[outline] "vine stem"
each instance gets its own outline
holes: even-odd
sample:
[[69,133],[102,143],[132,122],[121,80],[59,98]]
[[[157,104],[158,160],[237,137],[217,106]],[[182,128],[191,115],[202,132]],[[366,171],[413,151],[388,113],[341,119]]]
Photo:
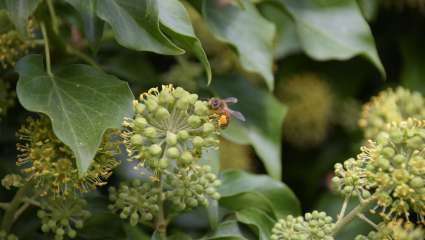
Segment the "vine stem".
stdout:
[[362,213],[358,213],[357,216],[360,219],[364,221],[370,225],[377,230],[379,230],[379,229],[378,225],[377,225],[363,214]]
[[337,221],[340,221],[344,216],[348,205],[349,199],[350,201],[350,196],[346,196],[342,205],[342,207],[340,212],[337,217]]
[[369,200],[365,200],[361,202],[360,203],[358,206],[353,209],[345,216],[339,219],[336,223],[334,228],[332,232],[332,236],[335,236],[343,227],[349,223],[356,217],[366,209],[369,205],[371,201],[370,198]]
[[9,232],[13,223],[15,220],[15,215],[16,213],[19,209],[21,204],[31,188],[31,182],[29,181],[19,189],[16,193],[4,215],[2,221],[1,225],[1,229],[7,232]]
[[44,41],[45,52],[46,60],[46,69],[47,73],[51,78],[53,75],[53,74],[51,70],[51,64],[50,53],[49,42],[46,29],[44,22],[41,22],[41,28]]
[[1,202],[0,204],[0,208],[5,209],[3,210],[7,210],[9,208],[10,204],[11,203],[5,202]]

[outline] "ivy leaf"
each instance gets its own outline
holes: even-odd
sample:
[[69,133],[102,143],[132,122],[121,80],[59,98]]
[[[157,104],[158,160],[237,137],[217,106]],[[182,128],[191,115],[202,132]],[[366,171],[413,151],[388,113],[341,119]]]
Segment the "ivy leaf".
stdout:
[[123,118],[132,114],[132,104],[133,96],[127,84],[113,76],[106,74],[86,65],[71,65],[63,67],[54,72],[52,77],[43,70],[43,58],[39,55],[28,55],[17,62],[16,69],[19,74],[19,80],[17,84],[17,93],[20,103],[28,110],[47,114],[52,121],[53,129],[58,138],[71,148],[76,157],[78,169],[82,172],[86,171],[95,155],[103,134],[107,128],[120,128]]
[[97,49],[103,33],[104,22],[99,19],[96,15],[96,1],[84,0],[65,0],[70,4],[79,12],[82,18],[84,25],[84,32],[85,36],[89,43],[93,51],[96,51]]
[[[230,140],[234,139],[239,143],[246,143],[249,141],[263,162],[268,173],[275,179],[280,179],[282,166],[281,161],[281,129],[284,117],[286,113],[286,107],[279,102],[272,94],[268,92],[255,87],[246,80],[239,76],[233,75],[217,78],[212,85],[213,89],[217,92],[220,97],[235,97],[239,99],[238,103],[230,107],[241,112],[245,115],[246,122],[242,123],[236,119],[231,120],[235,126],[230,127],[236,135],[230,136]],[[226,130],[224,136],[230,135]]]
[[215,240],[242,240],[255,239],[254,236],[241,225],[235,220],[227,220],[225,221],[220,223],[220,224],[217,228],[214,233],[207,237],[202,239]]
[[[300,205],[294,193],[282,182],[274,180],[268,176],[264,175],[256,175],[237,170],[223,171],[221,176],[222,184],[219,190],[222,197],[220,200],[220,204],[233,210],[239,211],[250,207],[254,207],[260,210],[267,211],[268,208],[272,210],[272,216],[278,219],[290,214],[295,215],[299,215],[300,211]],[[247,193],[251,193],[248,196]]]
[[359,55],[365,57],[374,64],[384,78],[386,75],[384,68],[379,58],[371,31],[361,12],[356,0],[324,1],[302,0],[274,0],[286,9],[294,20],[296,25],[297,32],[303,49],[309,56],[317,60],[329,60],[333,59],[340,60],[346,60]]
[[183,54],[185,51],[177,46],[172,42],[161,32],[159,22],[158,1],[154,0],[137,1],[129,0],[104,0],[100,1],[96,1],[96,12],[98,16],[109,24],[114,32],[116,40],[123,46],[134,50],[154,52],[160,54],[174,55]]
[[255,232],[257,232],[260,240],[266,240],[270,239],[271,233],[271,231],[274,225],[275,221],[275,220],[271,218],[264,212],[258,209],[254,208],[246,208],[239,211],[236,213],[236,217],[238,221],[248,225],[255,229]]
[[11,20],[14,24],[18,32],[23,36],[27,36],[27,22],[29,17],[30,17],[37,7],[41,0],[0,0],[0,2],[4,2],[0,5],[3,5],[7,11],[9,16]]
[[207,57],[202,47],[200,40],[196,36],[193,29],[189,16],[184,6],[180,1],[176,0],[169,0],[165,1],[157,1],[159,10],[159,14],[160,22],[163,26],[164,32],[178,45],[187,51],[191,53],[196,56],[203,65],[207,74],[208,84],[210,83],[212,77],[211,68]]
[[203,15],[210,29],[217,38],[222,41],[230,44],[236,48],[242,67],[247,70],[261,75],[265,79],[267,86],[271,91],[274,87],[274,79],[272,71],[273,57],[273,40],[275,36],[275,29],[274,25],[262,17],[250,0],[243,0],[243,8],[232,4],[224,6],[220,5],[219,1],[211,0],[203,0]]

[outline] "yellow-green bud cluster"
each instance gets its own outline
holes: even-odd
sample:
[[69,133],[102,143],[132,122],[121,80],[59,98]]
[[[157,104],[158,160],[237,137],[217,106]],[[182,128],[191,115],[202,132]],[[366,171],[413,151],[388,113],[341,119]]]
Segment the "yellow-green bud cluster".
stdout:
[[[34,47],[34,42],[32,38],[33,33],[34,29],[34,24],[31,19],[27,24],[27,32],[30,37],[27,39],[22,38],[18,32],[12,28],[5,31],[5,29],[0,29],[0,68],[7,68],[15,65],[16,60],[23,55],[27,53],[30,48]],[[0,11],[0,20],[2,24],[6,21],[9,21],[5,13]]]
[[324,140],[327,135],[328,126],[331,120],[331,115],[333,107],[333,98],[332,91],[328,83],[316,75],[307,73],[295,76],[283,82],[277,88],[277,94],[280,100],[288,106],[289,108],[284,121],[283,128],[283,137],[289,142],[297,146],[310,146],[319,144]]
[[334,227],[333,219],[324,212],[313,211],[312,213],[306,213],[304,217],[295,217],[291,215],[288,216],[284,219],[279,220],[275,225],[272,230],[272,234],[271,239],[276,240],[333,240],[332,234],[331,234]]
[[23,186],[24,180],[20,175],[16,174],[8,174],[3,178],[1,182],[2,186],[8,190],[9,190],[13,187],[17,188]]
[[201,205],[206,207],[208,204],[208,197],[214,199],[218,200],[220,196],[216,189],[221,183],[217,178],[216,175],[211,172],[211,168],[208,166],[193,165],[189,167],[176,169],[174,173],[167,175],[166,183],[168,184],[169,190],[165,194],[166,199],[170,201],[177,210],[180,211],[191,209]]
[[18,237],[17,236],[13,234],[9,234],[5,231],[4,230],[0,230],[0,240],[18,240]]
[[11,90],[10,83],[2,79],[0,79],[0,116],[4,116],[7,112],[9,108],[10,108],[14,105],[15,101],[15,92]]
[[147,167],[155,173],[162,172],[166,169],[173,166],[182,167],[188,166],[196,162],[200,157],[203,149],[218,146],[218,140],[217,138],[218,132],[217,126],[210,120],[210,113],[207,102],[198,100],[198,95],[190,93],[179,87],[175,89],[171,85],[163,86],[161,90],[154,88],[141,95],[139,101],[134,102],[135,112],[134,118],[125,121],[124,125],[127,129],[122,135],[131,160],[138,160],[138,167]]
[[131,185],[125,184],[121,184],[119,188],[111,187],[109,190],[109,199],[113,203],[109,205],[109,209],[114,212],[119,214],[120,218],[125,219],[129,219],[132,226],[136,225],[139,223],[152,221],[155,217],[159,210],[158,202],[160,202],[160,198],[162,194],[159,188],[152,183],[149,182],[143,183],[139,180],[134,180]]
[[41,229],[44,233],[52,233],[55,235],[54,240],[61,240],[65,238],[65,237],[74,238],[77,236],[77,230],[83,228],[85,220],[91,216],[90,212],[84,209],[87,205],[87,203],[84,199],[74,196],[64,198],[60,197],[52,198],[42,198],[41,210],[37,211],[37,215],[41,220],[42,224]]
[[350,159],[345,162],[343,168],[341,164],[337,164],[335,168],[336,175],[333,180],[337,187],[343,194],[350,195],[357,195],[364,199],[370,196],[377,204],[371,211],[381,208],[381,216],[387,219],[403,216],[408,220],[410,211],[417,214],[421,222],[424,222],[425,208],[425,121],[421,121],[412,119],[407,120],[397,123],[388,124],[385,131],[378,134],[376,142],[370,141],[368,145],[361,148],[361,153],[358,155],[356,160]]
[[98,186],[104,185],[114,169],[119,163],[114,157],[117,144],[109,141],[113,132],[108,132],[105,136],[98,153],[86,173],[81,175],[77,169],[75,156],[69,147],[68,147],[55,136],[48,118],[43,117],[36,120],[28,117],[25,125],[21,127],[18,132],[18,136],[21,141],[17,146],[19,152],[17,164],[22,167],[22,172],[28,175],[28,179],[34,181],[36,189],[40,191],[42,195],[50,194],[67,196],[71,193],[82,192],[86,192],[92,190]]
[[425,239],[425,230],[420,226],[416,226],[410,222],[405,222],[401,220],[393,220],[387,223],[384,222],[378,225],[378,230],[370,232],[367,236],[360,235],[355,238],[355,240],[421,240]]
[[359,125],[364,131],[365,139],[374,139],[378,133],[385,129],[385,126],[389,123],[394,122],[398,122],[406,120],[409,118],[415,118],[421,120],[425,119],[425,101],[423,97],[420,93],[410,91],[399,86],[396,90],[388,89],[381,92],[369,102],[363,106],[361,117],[359,121]]

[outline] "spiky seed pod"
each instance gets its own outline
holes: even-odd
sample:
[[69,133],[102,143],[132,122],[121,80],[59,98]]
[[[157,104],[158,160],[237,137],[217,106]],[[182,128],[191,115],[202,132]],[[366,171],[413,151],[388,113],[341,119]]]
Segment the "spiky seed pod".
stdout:
[[315,74],[306,73],[294,76],[278,85],[277,90],[277,95],[280,100],[288,106],[288,111],[285,118],[283,126],[283,137],[289,142],[299,147],[313,146],[319,144],[325,139],[330,121],[333,105],[333,100],[332,91],[328,83]]
[[79,192],[86,192],[92,190],[98,186],[105,185],[114,168],[120,163],[113,157],[117,150],[117,143],[109,141],[114,132],[107,132],[100,147],[98,152],[89,168],[82,176],[77,169],[75,156],[69,147],[68,147],[56,137],[52,129],[49,119],[46,116],[39,119],[28,118],[25,124],[18,130],[18,137],[21,142],[16,145],[19,152],[17,161],[17,165],[21,167],[24,174],[35,183],[35,187],[43,195],[49,194],[58,195],[67,195]]
[[[5,69],[9,67],[13,67],[17,59],[28,52],[31,47],[32,49],[35,45],[33,39],[34,23],[31,19],[27,23],[27,31],[29,38],[23,39],[17,31],[12,28],[7,30],[3,29],[0,29],[0,67]],[[7,18],[6,13],[0,11],[0,20],[3,24],[5,21],[9,21]]]
[[158,204],[160,201],[161,192],[157,185],[147,182],[143,183],[139,180],[135,180],[130,184],[121,184],[119,188],[111,187],[109,190],[109,198],[112,203],[109,205],[109,209],[118,214],[123,219],[129,219],[132,226],[136,225],[139,223],[153,221],[159,210]]
[[425,210],[425,120],[420,120],[409,119],[398,123],[387,124],[385,131],[378,134],[376,142],[369,141],[368,145],[361,148],[361,153],[358,155],[356,160],[350,159],[345,162],[343,168],[341,164],[337,164],[335,168],[336,175],[334,181],[342,193],[346,195],[358,195],[364,199],[370,196],[376,202],[376,206],[372,210],[373,213],[379,208],[381,216],[388,220],[397,217],[404,217],[409,220],[409,213],[412,212],[416,213],[420,221],[424,222]]
[[188,210],[201,205],[206,206],[208,205],[208,197],[216,200],[220,198],[220,194],[215,189],[222,183],[217,179],[216,175],[211,172],[211,168],[208,166],[193,165],[189,167],[176,169],[175,172],[167,175],[166,183],[168,184],[169,190],[165,192],[165,198],[171,202],[178,211]]
[[333,219],[324,212],[313,211],[312,213],[306,213],[304,217],[293,217],[291,214],[284,219],[279,220],[272,229],[272,233],[271,240],[302,240],[306,239],[313,240],[333,240],[332,234],[331,234],[334,227]]
[[24,180],[21,175],[15,174],[8,174],[3,178],[1,182],[2,186],[8,190],[9,190],[13,187],[17,188],[23,186]]
[[71,195],[67,197],[57,197],[53,198],[49,197],[45,197],[41,198],[41,209],[37,213],[38,218],[40,218],[42,223],[41,230],[46,233],[50,232],[55,235],[54,240],[61,240],[67,237],[71,238],[75,238],[77,235],[77,230],[83,228],[85,220],[91,216],[90,212],[86,210],[87,202],[83,199],[75,195]]
[[378,225],[379,230],[374,231],[370,232],[367,236],[360,235],[355,238],[355,240],[423,240],[425,237],[425,230],[420,226],[416,226],[410,222],[406,222],[400,219],[398,220],[393,220],[389,222],[384,222]]
[[130,157],[130,161],[134,160],[138,163],[136,167],[147,167],[155,173],[161,173],[170,166],[185,167],[190,165],[200,158],[202,150],[218,146],[218,127],[213,124],[208,107],[208,103],[205,101],[198,100],[198,96],[190,93],[179,87],[175,89],[170,85],[164,85],[161,89],[153,88],[146,93],[141,94],[139,101],[134,101],[135,113],[134,118],[125,120],[124,125],[126,129],[122,135],[127,150]]
[[425,119],[425,101],[423,97],[420,93],[411,91],[398,86],[395,90],[391,89],[388,89],[381,92],[377,96],[372,98],[371,101],[364,105],[359,122],[359,126],[364,130],[364,135],[366,139],[374,139],[377,135],[380,132],[385,129],[386,124],[393,122],[398,122],[406,120],[409,118],[415,118],[420,120]]

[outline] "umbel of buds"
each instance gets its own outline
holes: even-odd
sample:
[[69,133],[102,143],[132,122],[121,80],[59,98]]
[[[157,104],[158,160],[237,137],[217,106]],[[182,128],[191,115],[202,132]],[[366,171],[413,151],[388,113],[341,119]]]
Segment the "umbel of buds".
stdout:
[[425,101],[422,95],[417,92],[412,92],[399,86],[396,90],[388,89],[379,93],[378,96],[372,98],[370,102],[364,105],[359,123],[359,125],[364,131],[365,139],[374,139],[378,133],[382,131],[388,123],[394,122],[398,122],[406,120],[409,118],[414,118],[420,120],[425,119]]
[[290,215],[285,218],[277,222],[272,230],[271,240],[302,240],[306,239],[313,240],[333,240],[332,234],[331,234],[334,227],[333,219],[324,212],[313,211],[312,213],[306,213],[304,217],[294,217]]
[[84,221],[91,215],[89,211],[85,210],[87,203],[84,199],[72,195],[65,198],[60,197],[54,198],[42,198],[41,209],[37,212],[37,216],[40,218],[42,223],[41,230],[46,233],[50,232],[55,235],[54,240],[63,240],[66,236],[70,238],[75,238],[77,234],[77,229],[81,229],[84,225]]
[[106,179],[111,175],[112,171],[119,163],[114,157],[116,144],[109,141],[112,134],[111,132],[105,134],[104,140],[97,155],[86,173],[80,174],[76,166],[76,160],[72,151],[62,142],[56,137],[52,129],[49,119],[46,116],[39,119],[28,118],[25,125],[19,129],[18,134],[20,142],[17,147],[19,153],[17,163],[21,167],[24,174],[27,175],[27,180],[33,181],[38,191],[43,195],[50,194],[64,196],[78,192],[86,192],[104,184]]
[[399,217],[404,217],[408,219],[411,212],[415,213],[420,221],[424,222],[425,206],[425,121],[421,121],[412,119],[405,121],[389,124],[385,128],[385,130],[377,135],[376,142],[370,140],[368,145],[361,148],[361,152],[356,159],[350,159],[345,161],[343,165],[337,164],[335,168],[335,175],[333,182],[338,190],[346,196],[352,195],[361,197],[364,201],[366,198],[373,199],[376,204],[372,211],[380,209],[381,216],[388,220]]
[[141,94],[139,101],[135,101],[135,115],[133,119],[128,119],[123,123],[127,129],[122,135],[128,151],[130,159],[138,162],[137,167],[146,167],[155,172],[162,172],[170,166],[173,162],[179,167],[186,167],[196,162],[200,157],[203,149],[210,147],[214,147],[218,145],[218,129],[210,118],[210,113],[207,101],[198,100],[198,95],[190,93],[179,87],[175,89],[170,85],[166,85],[160,91],[156,88],[151,89],[146,93]]
[[112,203],[108,206],[112,211],[119,214],[122,219],[129,219],[131,225],[135,225],[139,223],[147,222],[153,220],[155,216],[159,210],[159,205],[158,207],[160,189],[153,184],[148,182],[143,183],[139,180],[134,180],[130,185],[122,183],[119,188],[111,187],[109,190],[109,198]]
[[135,114],[132,119],[125,119],[124,124],[125,129],[122,135],[129,156],[129,160],[136,163],[135,170],[141,169],[143,173],[149,174],[149,178],[143,183],[136,181],[129,185],[124,184],[117,188],[110,188],[111,210],[117,213],[124,219],[129,219],[131,224],[145,223],[156,220],[155,227],[160,226],[165,223],[157,223],[167,214],[173,216],[178,212],[191,209],[195,207],[208,204],[208,198],[218,199],[220,196],[216,189],[220,182],[208,166],[202,166],[198,162],[204,151],[210,148],[216,148],[218,144],[219,127],[214,115],[211,111],[207,101],[199,100],[197,94],[192,94],[181,88],[174,88],[170,85],[164,85],[161,89],[153,88],[146,93],[141,94],[139,100],[134,102]]

